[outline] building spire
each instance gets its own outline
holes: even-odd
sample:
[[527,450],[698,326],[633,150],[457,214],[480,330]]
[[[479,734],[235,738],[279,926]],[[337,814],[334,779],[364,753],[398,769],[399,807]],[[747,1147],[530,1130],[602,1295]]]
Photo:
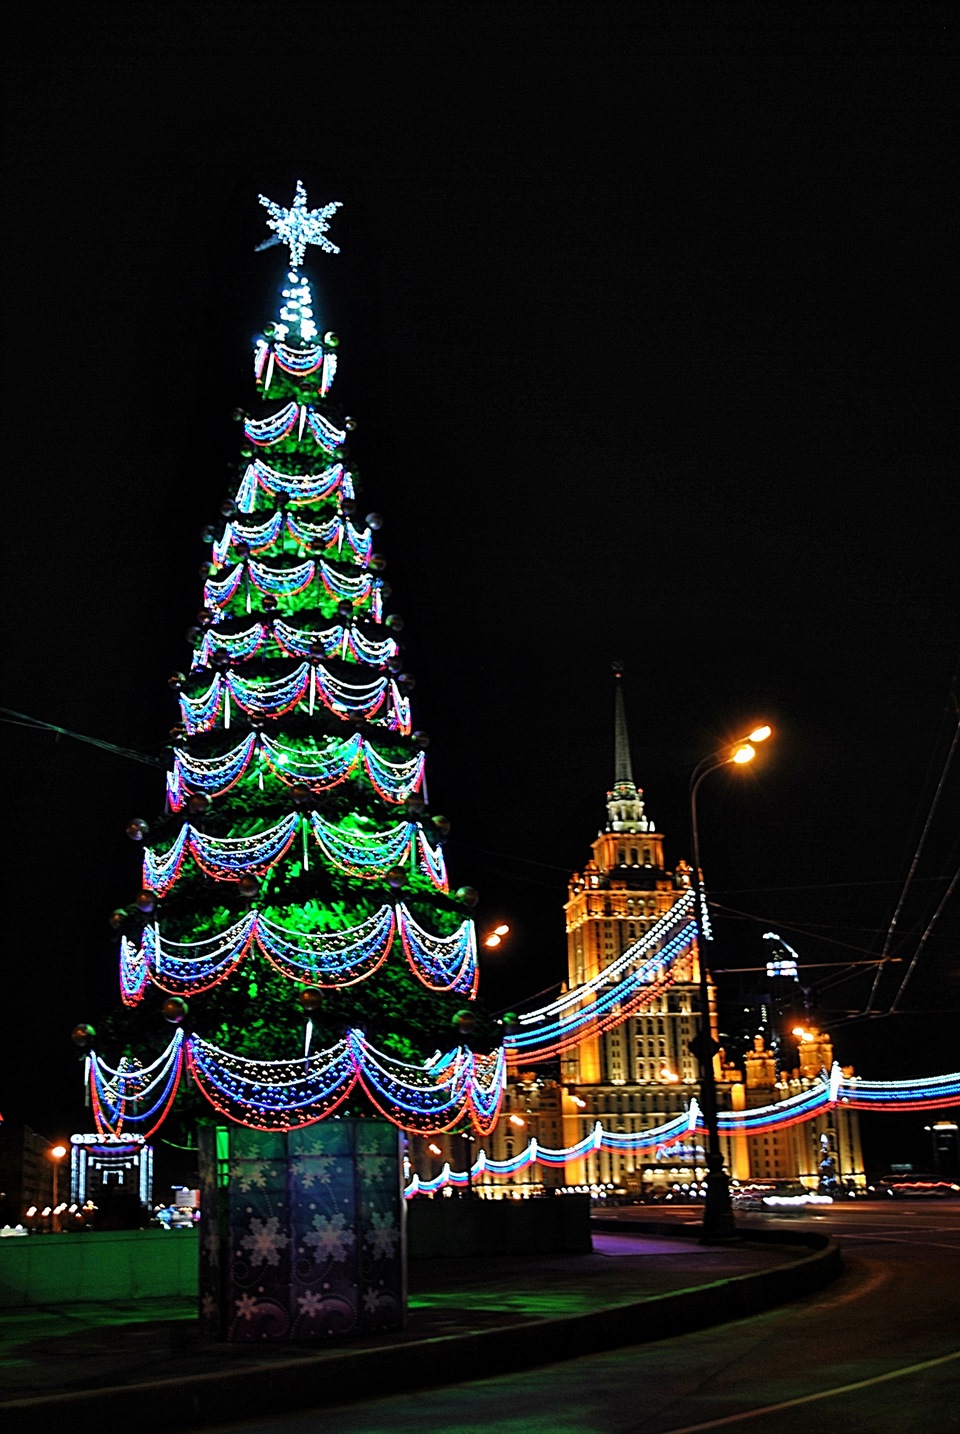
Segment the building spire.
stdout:
[[634,786],[622,684],[623,666],[622,662],[614,661],[613,666],[615,677],[615,723],[614,786]]
[[652,824],[644,816],[644,805],[641,790],[637,788],[633,776],[622,684],[623,664],[618,660],[612,664],[615,677],[615,720],[614,781],[613,788],[607,795],[608,831],[652,831]]

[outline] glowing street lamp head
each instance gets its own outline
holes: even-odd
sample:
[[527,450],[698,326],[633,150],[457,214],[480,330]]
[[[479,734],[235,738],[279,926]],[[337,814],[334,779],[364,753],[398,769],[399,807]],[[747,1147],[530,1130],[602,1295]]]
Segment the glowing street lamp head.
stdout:
[[500,945],[502,939],[500,935],[495,932],[487,936],[484,941],[484,946],[488,948],[495,948]]
[[772,734],[772,728],[766,724],[758,727],[749,733],[746,740],[751,743],[755,743],[763,741],[769,738]]
[[67,1153],[67,1148],[61,1144],[59,1144],[52,1147],[49,1153],[52,1158],[58,1160],[63,1158]]
[[738,746],[732,754],[731,761],[736,764],[741,765],[748,763],[755,757],[755,749],[748,741]]

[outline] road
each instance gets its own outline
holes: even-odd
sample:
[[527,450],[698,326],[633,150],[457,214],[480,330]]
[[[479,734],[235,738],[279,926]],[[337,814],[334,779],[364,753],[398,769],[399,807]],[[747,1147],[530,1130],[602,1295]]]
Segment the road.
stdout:
[[[753,1318],[676,1339],[634,1347],[515,1374],[385,1399],[228,1426],[232,1434],[384,1434],[660,1434],[697,1434],[701,1431],[791,1434],[949,1434],[960,1431],[960,1202],[893,1202],[832,1207],[810,1216],[741,1216],[742,1224],[810,1224],[841,1239],[846,1267],[843,1277],[821,1293]],[[621,1212],[626,1226],[633,1212]]]

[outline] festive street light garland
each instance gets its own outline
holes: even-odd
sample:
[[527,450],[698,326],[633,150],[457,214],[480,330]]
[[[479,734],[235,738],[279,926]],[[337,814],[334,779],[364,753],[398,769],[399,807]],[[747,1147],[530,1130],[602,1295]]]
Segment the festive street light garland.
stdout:
[[[718,1116],[720,1132],[729,1136],[767,1134],[814,1118],[838,1106],[879,1111],[928,1110],[947,1105],[960,1105],[960,1073],[909,1081],[868,1082],[843,1076],[836,1063],[831,1073],[822,1072],[819,1082],[806,1092],[766,1106],[740,1112],[720,1111]],[[461,1187],[484,1172],[499,1178],[508,1178],[532,1164],[563,1165],[601,1148],[612,1152],[638,1151],[644,1148],[670,1146],[692,1132],[705,1127],[697,1102],[692,1100],[689,1111],[660,1126],[638,1132],[609,1131],[597,1121],[592,1132],[571,1147],[549,1151],[534,1140],[507,1161],[492,1161],[481,1149],[469,1172],[455,1172],[446,1164],[438,1176],[428,1181],[414,1174],[404,1193],[409,1197],[437,1192],[447,1186]]]
[[552,1019],[553,1007],[540,1008],[536,1026],[508,1034],[505,1038],[507,1057],[512,1065],[522,1060],[534,1063],[554,1058],[581,1042],[586,1034],[600,1033],[621,1023],[637,1010],[652,1003],[677,977],[676,963],[679,957],[694,949],[696,938],[696,923],[689,919],[673,937],[662,944],[634,970],[624,974],[607,989],[594,991],[595,997],[584,1009],[572,1010],[568,999],[562,996],[555,1005],[560,1012],[560,1019]]

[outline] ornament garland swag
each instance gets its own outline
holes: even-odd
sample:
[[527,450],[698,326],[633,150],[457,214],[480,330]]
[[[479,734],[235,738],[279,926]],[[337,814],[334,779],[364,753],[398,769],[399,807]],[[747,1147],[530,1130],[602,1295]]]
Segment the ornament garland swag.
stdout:
[[500,1029],[478,1011],[473,889],[450,890],[441,843],[450,823],[428,807],[424,734],[413,730],[410,674],[403,670],[400,615],[390,610],[383,556],[373,550],[381,515],[359,516],[360,478],[346,442],[356,425],[331,398],[340,355],[337,335],[320,332],[311,286],[301,266],[308,243],[338,253],[325,234],[337,204],[310,211],[300,182],[291,209],[262,198],[274,239],[291,250],[278,316],[254,343],[255,401],[234,414],[242,428],[239,477],[203,537],[209,554],[201,569],[202,606],[188,635],[191,661],[168,681],[178,701],[163,817],[153,824],[134,817],[126,832],[143,846],[141,892],[110,918],[119,935],[122,1002],[162,1053],[146,1066],[125,1058],[111,1068],[86,1040],[88,1094],[101,1132],[153,1131],[187,1085],[204,1096],[219,1118],[260,1131],[294,1131],[336,1113],[377,1116],[411,1132],[493,1128],[506,1070]]

